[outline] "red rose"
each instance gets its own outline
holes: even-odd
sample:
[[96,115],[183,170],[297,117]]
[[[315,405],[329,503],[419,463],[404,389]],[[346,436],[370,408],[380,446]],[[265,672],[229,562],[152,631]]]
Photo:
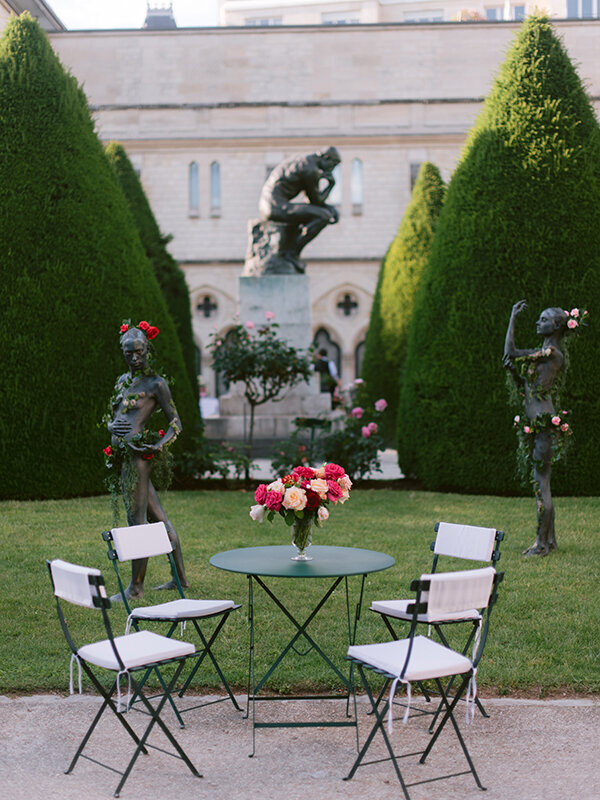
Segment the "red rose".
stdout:
[[129,325],[127,324],[122,324],[120,328],[120,333],[122,334],[126,332],[129,329]]
[[295,482],[295,479],[293,475],[289,474],[287,475],[286,475],[282,478],[282,482],[286,485],[290,484]]
[[145,332],[148,339],[153,339],[158,335],[159,331],[158,327],[153,326],[149,326]]
[[139,329],[143,331],[147,331],[148,330],[150,326],[148,322],[144,320],[139,322],[138,327]]
[[111,456],[112,454],[112,450],[111,446],[106,446],[108,447],[103,448],[103,453],[107,456]]
[[281,506],[283,497],[281,493],[273,490],[267,492],[264,504],[269,510],[278,511]]
[[255,499],[257,504],[264,505],[266,500],[267,492],[267,488],[266,484],[260,484],[257,488],[255,492]]
[[330,463],[332,464],[326,464],[324,468],[324,479],[329,481],[337,479],[341,477],[345,474],[345,470],[340,466],[336,464]]
[[334,503],[335,503],[341,498],[343,494],[343,489],[335,481],[331,480],[327,480],[328,488],[328,499]]
[[163,436],[165,435],[165,431],[161,429],[158,431],[158,435],[162,437]]
[[317,493],[310,489],[306,489],[306,500],[307,498],[306,508],[313,510],[318,508],[321,503],[321,499]]
[[315,472],[313,468],[302,466],[298,466],[293,469],[292,477],[293,475],[294,480],[299,480],[299,478],[304,478],[310,480],[314,479],[315,475]]
[[154,458],[154,454],[146,454],[148,455],[144,455],[141,457],[145,460],[151,460]]

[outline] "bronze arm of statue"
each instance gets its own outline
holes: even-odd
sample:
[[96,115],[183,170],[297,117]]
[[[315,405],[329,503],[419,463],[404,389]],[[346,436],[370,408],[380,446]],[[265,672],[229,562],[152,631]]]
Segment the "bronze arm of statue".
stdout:
[[[181,432],[181,423],[166,380],[148,367],[148,340],[144,332],[138,328],[130,328],[122,335],[121,342],[123,355],[130,370],[119,377],[116,387],[116,394],[112,406],[112,418],[107,425],[114,447],[118,447],[121,442],[125,442],[131,453],[131,458],[124,461],[122,471],[122,487],[133,484],[133,490],[126,498],[123,490],[129,526],[160,521],[164,522],[174,548],[173,554],[179,580],[183,587],[189,586],[185,571],[179,538],[162,505],[151,479],[154,456]],[[164,412],[168,426],[157,442],[140,442],[139,434],[143,434],[150,416],[159,408]],[[148,559],[137,559],[132,561],[132,577],[126,592],[127,597],[142,597]],[[175,588],[175,579],[155,588]],[[133,470],[133,475],[126,473]]]
[[[564,361],[561,343],[568,314],[561,308],[548,308],[542,311],[536,323],[536,332],[545,338],[540,349],[520,349],[515,346],[514,337],[515,320],[527,307],[526,300],[521,300],[513,305],[505,340],[503,364],[511,373],[517,382],[524,396],[524,412],[530,424],[527,429],[534,431],[532,452],[533,478],[536,486],[537,512],[537,534],[535,543],[523,551],[524,555],[545,555],[557,547],[555,531],[555,512],[550,487],[555,430],[548,426],[539,430],[536,421],[546,415],[555,415],[551,392]],[[515,359],[521,360],[522,370],[517,369]]]

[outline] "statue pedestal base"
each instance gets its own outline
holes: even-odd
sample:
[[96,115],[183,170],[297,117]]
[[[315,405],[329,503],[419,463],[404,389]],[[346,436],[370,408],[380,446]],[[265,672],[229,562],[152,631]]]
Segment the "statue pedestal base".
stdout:
[[297,241],[300,229],[298,225],[271,221],[251,220],[248,225],[249,233],[249,240],[243,276],[282,275],[297,275],[305,272],[306,265],[299,257],[296,251]]
[[[310,295],[310,286],[308,275],[279,274],[256,277],[239,277],[240,319],[242,325],[251,320],[257,328],[266,323],[265,313],[269,311],[275,314],[274,322],[278,323],[278,335],[290,345],[304,352],[311,346]],[[308,384],[303,382],[289,389],[281,400],[268,402],[256,408],[254,435],[255,441],[285,439],[295,431],[294,421],[297,416],[306,417],[327,416],[331,410],[331,394],[319,392],[319,377],[315,373]],[[249,407],[245,400],[243,383],[236,383],[231,386],[228,394],[219,398],[220,417],[205,419],[205,433],[208,438],[223,439],[232,441],[244,439],[249,426]]]

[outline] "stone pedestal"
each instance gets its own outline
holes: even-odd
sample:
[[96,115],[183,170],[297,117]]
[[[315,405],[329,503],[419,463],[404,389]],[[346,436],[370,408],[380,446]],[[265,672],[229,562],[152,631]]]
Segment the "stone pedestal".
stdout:
[[[274,321],[279,325],[278,335],[290,345],[304,352],[311,346],[310,295],[310,286],[308,275],[278,274],[239,278],[240,317],[241,325],[251,320],[257,328],[266,323],[265,313],[269,311],[275,315]],[[308,384],[303,382],[286,391],[282,400],[270,401],[256,408],[254,435],[255,441],[285,439],[295,431],[294,419],[299,416],[314,417],[331,412],[331,397],[329,393],[320,393],[318,375],[314,374]],[[245,400],[243,383],[236,383],[231,386],[228,394],[219,398],[220,417],[205,419],[206,437],[230,440],[239,440],[244,438],[249,422],[249,409]]]

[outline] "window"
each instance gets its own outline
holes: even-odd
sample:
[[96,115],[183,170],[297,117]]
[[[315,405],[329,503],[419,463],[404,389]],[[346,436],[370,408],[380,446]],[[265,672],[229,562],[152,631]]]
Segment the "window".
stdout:
[[261,18],[246,18],[244,24],[247,26],[273,26],[282,25],[282,17],[263,17]]
[[431,22],[444,22],[444,11],[440,9],[438,10],[431,10],[411,11],[405,12],[403,16],[404,22],[422,23]]
[[206,319],[210,318],[214,316],[218,309],[218,305],[214,298],[210,295],[206,295],[201,299],[203,300],[196,305],[196,310],[202,314]]
[[351,192],[352,214],[355,215],[361,215],[363,212],[363,165],[361,160],[357,158],[352,160],[351,167]]
[[412,192],[420,171],[421,165],[422,167],[422,162],[415,163],[410,163],[410,188]]
[[485,10],[485,16],[488,21],[497,21],[508,20],[521,21],[525,19],[525,5],[515,5],[508,7],[504,6],[487,7]]
[[364,355],[365,345],[365,341],[361,341],[357,346],[355,350],[354,358],[355,362],[355,377],[359,378],[361,374]]
[[340,207],[342,203],[342,179],[341,164],[337,164],[333,169],[332,173],[335,183],[326,201],[329,204]]
[[356,24],[360,24],[360,17],[356,12],[346,11],[347,12],[339,11],[337,12],[321,13],[321,24],[326,25],[335,25]]
[[210,199],[211,217],[219,217],[221,214],[221,190],[220,167],[219,162],[213,161],[210,166]]
[[339,299],[336,305],[339,315],[346,317],[354,316],[357,312],[359,307],[359,303],[354,295],[348,292],[343,294]]
[[198,166],[196,162],[191,162],[188,169],[188,204],[189,208],[188,212],[190,217],[195,217],[199,216],[199,177]]

